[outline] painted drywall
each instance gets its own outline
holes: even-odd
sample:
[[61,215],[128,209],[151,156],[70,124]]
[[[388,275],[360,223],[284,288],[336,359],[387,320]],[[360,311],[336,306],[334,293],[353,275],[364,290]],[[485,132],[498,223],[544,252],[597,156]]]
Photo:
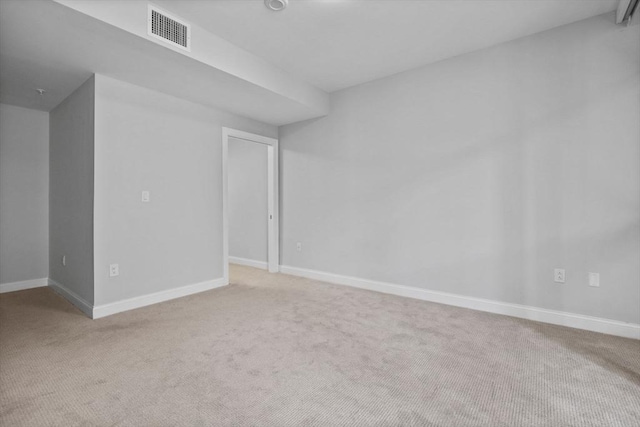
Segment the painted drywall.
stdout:
[[229,214],[229,256],[267,263],[268,241],[268,225],[267,168],[267,145],[230,137],[228,149],[228,180]]
[[0,103],[0,284],[44,278],[48,277],[48,228],[49,196],[48,192],[49,156],[49,113],[7,105]]
[[[95,183],[95,263],[96,305],[102,305],[148,294],[223,278],[222,241],[222,126],[229,127],[272,137],[277,135],[277,128],[96,74]],[[109,264],[119,263],[119,277],[109,277]],[[150,203],[141,203],[142,190],[150,191]]]
[[[330,116],[281,127],[281,258],[284,265],[433,290],[607,318],[640,324],[640,127],[640,27],[615,26],[612,13],[334,93]],[[566,284],[553,283],[553,268],[566,268]],[[587,273],[600,272],[601,287],[588,287]],[[296,242],[302,242],[302,252],[296,251]]]
[[[50,112],[50,145],[49,157],[50,161],[49,188],[49,277],[90,304],[94,302],[94,288],[93,271],[94,267],[93,230],[94,174],[94,91],[95,81],[93,76],[82,85],[60,104]],[[66,256],[66,267],[62,263],[62,256]]]
[[[191,30],[191,50],[187,51],[173,46],[148,35],[147,21],[148,3],[139,1],[54,0],[62,5],[161,46],[163,50],[172,50],[179,55],[167,56],[163,68],[177,76],[181,72],[174,63],[181,64],[186,58],[190,58],[188,70],[184,71],[191,78],[182,80],[170,78],[160,79],[164,84],[164,91],[199,102],[229,111],[235,111],[258,119],[280,124],[322,115],[328,113],[329,97],[325,92],[279,68],[266,60],[243,49],[189,21],[180,16],[175,17],[189,23]],[[118,59],[114,58],[115,65],[102,68],[104,74],[154,89],[163,88],[157,83],[159,71],[148,74],[133,73],[117,66]],[[166,13],[176,16],[175,7],[182,8],[178,5],[166,4]],[[152,51],[157,47],[145,42],[140,49]],[[190,79],[199,82],[198,88],[200,95],[191,86]],[[140,40],[129,40],[129,44],[137,44]],[[175,81],[181,81],[181,86],[174,86]]]

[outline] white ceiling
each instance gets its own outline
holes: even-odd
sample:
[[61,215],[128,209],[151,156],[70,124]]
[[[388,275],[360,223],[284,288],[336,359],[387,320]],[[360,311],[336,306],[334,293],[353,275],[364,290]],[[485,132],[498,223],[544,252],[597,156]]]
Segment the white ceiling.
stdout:
[[[95,73],[103,75],[274,125],[280,125],[317,117],[319,113],[294,100],[246,80],[207,65],[157,43],[135,35],[49,0],[0,0],[0,102],[45,111],[50,111]],[[146,28],[146,7],[141,16],[141,24]],[[36,88],[48,90],[43,97],[38,94]]]
[[[286,82],[292,76],[310,83],[326,91],[333,91],[362,83],[443,59],[479,49],[614,10],[619,0],[387,0],[351,1],[290,0],[290,6],[283,13],[266,10],[261,0],[150,0],[154,3],[282,69]],[[276,125],[291,123],[324,114],[277,92],[224,72],[169,49],[49,0],[0,0],[0,102],[49,111],[94,73],[98,73]],[[130,19],[119,12],[120,0],[101,0],[107,10],[115,16]],[[41,98],[35,90],[39,86],[49,91]],[[231,61],[247,65],[236,55],[228,55]],[[147,5],[147,0],[129,0]],[[274,73],[282,72],[273,66]]]
[[273,12],[264,8],[262,0],[222,0],[214,1],[192,0],[155,0],[156,4],[265,59],[293,74],[326,91],[330,92],[480,49],[615,10],[619,0],[343,0],[291,0],[288,8],[281,12]]

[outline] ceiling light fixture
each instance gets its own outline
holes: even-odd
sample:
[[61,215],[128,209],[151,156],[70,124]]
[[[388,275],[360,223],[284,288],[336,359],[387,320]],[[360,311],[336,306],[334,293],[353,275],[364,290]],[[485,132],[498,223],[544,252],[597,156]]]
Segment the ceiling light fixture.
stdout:
[[43,96],[47,91],[43,89],[39,88],[35,89],[35,91],[39,93],[40,96]]
[[273,11],[279,11],[284,10],[287,6],[289,2],[289,0],[264,0],[265,6],[269,9]]

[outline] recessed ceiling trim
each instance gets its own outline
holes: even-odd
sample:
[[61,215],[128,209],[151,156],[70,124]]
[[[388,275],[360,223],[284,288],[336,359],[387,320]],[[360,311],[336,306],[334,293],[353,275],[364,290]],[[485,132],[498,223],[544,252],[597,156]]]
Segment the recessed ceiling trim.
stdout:
[[269,9],[273,11],[281,11],[285,9],[288,5],[288,0],[264,0],[265,6]]

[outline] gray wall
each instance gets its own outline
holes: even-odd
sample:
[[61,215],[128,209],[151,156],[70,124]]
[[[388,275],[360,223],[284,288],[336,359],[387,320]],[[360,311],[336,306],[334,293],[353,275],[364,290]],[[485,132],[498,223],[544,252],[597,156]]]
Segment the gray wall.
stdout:
[[48,217],[49,129],[49,113],[0,104],[0,283],[8,283],[48,277]]
[[[281,156],[282,264],[422,288],[640,323],[640,128],[640,43],[639,26],[615,26],[612,15],[604,15],[332,94],[332,110],[329,116],[280,128]],[[553,268],[567,269],[567,283],[553,283]],[[591,271],[601,274],[601,288],[588,287],[587,274]],[[296,242],[302,242],[303,252],[296,252]]]
[[[50,159],[49,192],[49,277],[78,295],[89,303],[94,303],[93,251],[94,153],[94,78],[92,77],[53,110],[50,114]],[[66,255],[66,267],[61,264],[62,255]]]
[[[223,277],[222,252],[222,222],[221,127],[226,126],[273,137],[277,135],[277,128],[98,75],[96,79],[95,190],[95,263],[96,305],[103,304]],[[108,278],[108,266],[113,263],[119,263],[120,273],[118,277]],[[151,191],[151,203],[141,203],[142,190]]]
[[267,146],[262,144],[234,138],[230,138],[228,150],[229,243],[229,256],[236,257],[267,263],[268,243],[267,150]]

